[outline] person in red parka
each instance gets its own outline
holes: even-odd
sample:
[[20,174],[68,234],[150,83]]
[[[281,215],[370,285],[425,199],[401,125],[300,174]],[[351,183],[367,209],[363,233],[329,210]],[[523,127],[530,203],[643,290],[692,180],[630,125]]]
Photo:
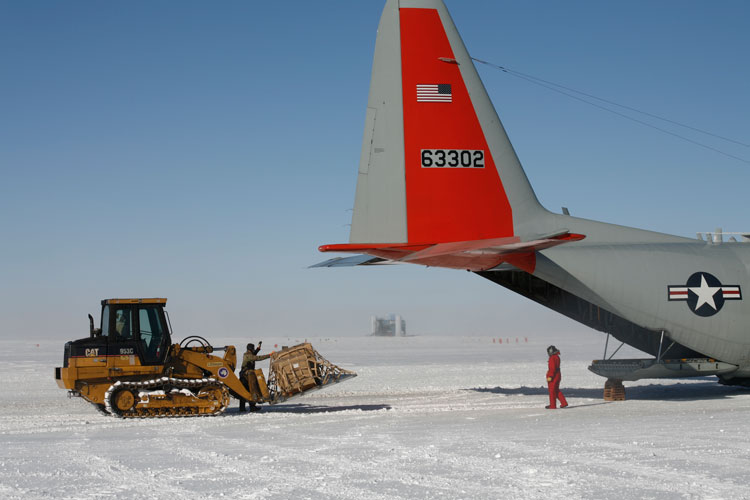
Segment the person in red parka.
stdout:
[[561,379],[560,364],[560,352],[553,344],[546,349],[549,357],[548,364],[548,370],[546,376],[548,385],[550,401],[550,405],[546,406],[547,409],[556,409],[556,403],[559,399],[561,408],[566,408],[568,404],[563,394],[559,389]]

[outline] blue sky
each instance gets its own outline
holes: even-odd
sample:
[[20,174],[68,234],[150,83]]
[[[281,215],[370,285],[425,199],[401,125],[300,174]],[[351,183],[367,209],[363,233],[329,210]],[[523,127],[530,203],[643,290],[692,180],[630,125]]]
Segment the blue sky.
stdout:
[[[581,330],[576,324],[468,273],[408,266],[343,269],[306,269],[329,256],[316,252],[319,244],[347,242],[375,37],[382,1],[260,2],[0,2],[0,294],[0,337],[41,336],[65,339],[87,334],[86,313],[98,314],[100,299],[121,296],[166,296],[177,336],[360,335],[368,332],[370,314],[402,313],[411,333],[513,336],[546,329]],[[750,6],[746,1],[519,2],[446,1],[472,56],[750,144],[749,48]],[[481,65],[482,78],[541,202],[552,211],[567,205],[573,215],[687,236],[721,227],[728,231],[750,230],[746,207],[750,165],[623,119]],[[654,121],[659,126],[748,160],[750,149]]]

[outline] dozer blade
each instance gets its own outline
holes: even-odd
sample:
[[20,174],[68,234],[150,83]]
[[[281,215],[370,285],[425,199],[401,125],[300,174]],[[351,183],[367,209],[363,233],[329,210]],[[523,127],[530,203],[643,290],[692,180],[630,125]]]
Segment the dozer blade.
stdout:
[[320,355],[309,343],[303,343],[272,354],[269,370],[268,386],[270,393],[270,403],[274,404],[282,402],[294,397],[357,377],[356,373],[339,367],[331,363]]

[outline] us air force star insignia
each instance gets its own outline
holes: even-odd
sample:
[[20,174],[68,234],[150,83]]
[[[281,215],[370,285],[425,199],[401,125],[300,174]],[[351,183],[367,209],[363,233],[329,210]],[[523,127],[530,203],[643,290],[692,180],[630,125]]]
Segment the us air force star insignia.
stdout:
[[716,287],[712,287],[708,286],[705,275],[701,275],[701,282],[700,287],[689,287],[689,290],[697,295],[698,299],[696,305],[694,306],[694,310],[698,310],[705,304],[710,306],[713,310],[717,310],[717,308],[714,297],[721,288],[720,286]]
[[689,277],[685,286],[668,286],[668,301],[686,301],[691,311],[700,316],[706,317],[714,315],[720,311],[726,300],[742,300],[740,285],[722,285],[718,278],[706,272],[696,272]]

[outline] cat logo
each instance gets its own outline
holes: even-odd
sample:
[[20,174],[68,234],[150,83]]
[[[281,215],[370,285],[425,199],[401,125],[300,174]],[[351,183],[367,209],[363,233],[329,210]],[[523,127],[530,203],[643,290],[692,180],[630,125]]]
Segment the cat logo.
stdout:
[[85,350],[85,356],[88,357],[94,357],[99,356],[99,348],[88,348],[86,349]]

